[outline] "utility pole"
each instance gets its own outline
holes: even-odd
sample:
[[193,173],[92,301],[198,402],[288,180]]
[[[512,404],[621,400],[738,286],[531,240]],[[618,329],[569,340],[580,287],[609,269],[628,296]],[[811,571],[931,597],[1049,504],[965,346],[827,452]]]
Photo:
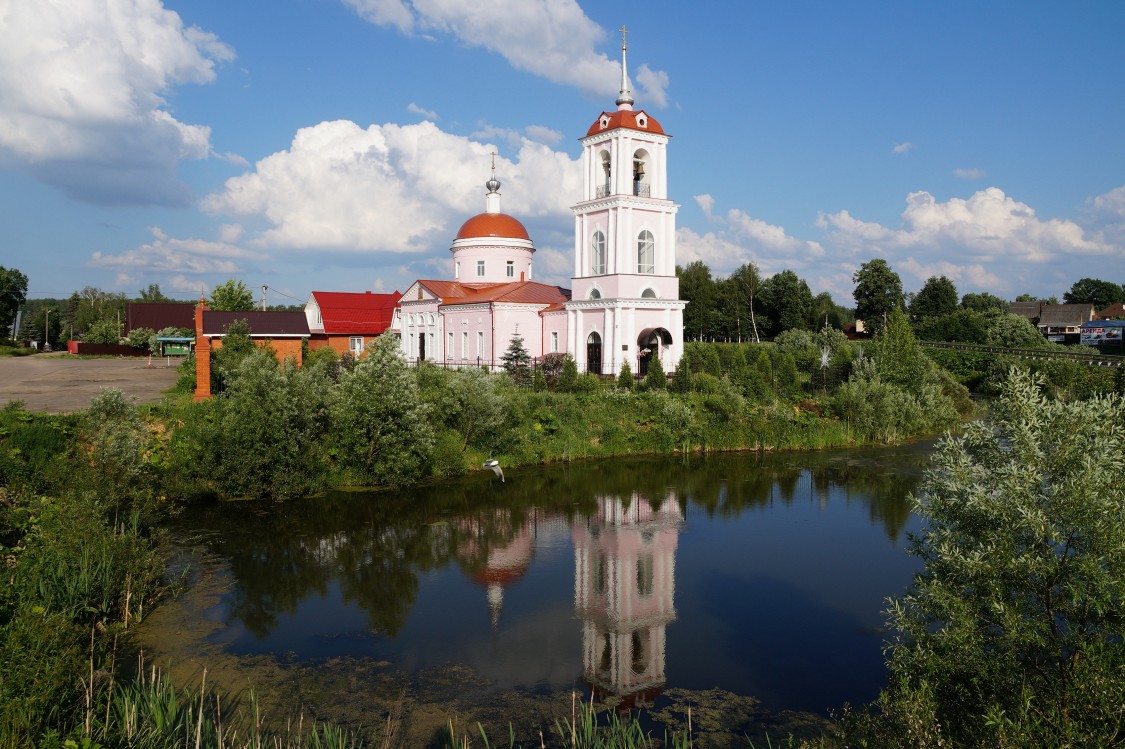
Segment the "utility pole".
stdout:
[[267,286],[262,284],[261,309],[262,311],[266,311],[267,304],[266,303],[266,296]]
[[45,320],[44,341],[44,347],[46,350],[49,345],[49,321],[50,309],[49,306],[46,310]]

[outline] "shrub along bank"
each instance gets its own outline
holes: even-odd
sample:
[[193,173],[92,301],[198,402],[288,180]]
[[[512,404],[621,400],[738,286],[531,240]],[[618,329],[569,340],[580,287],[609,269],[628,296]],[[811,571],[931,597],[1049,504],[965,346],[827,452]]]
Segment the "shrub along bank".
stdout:
[[223,497],[295,498],[338,485],[395,486],[459,475],[494,457],[507,466],[626,454],[734,450],[813,449],[860,443],[890,443],[951,428],[973,411],[966,390],[922,353],[902,313],[891,316],[885,334],[860,348],[830,328],[816,334],[792,331],[765,345],[689,345],[682,365],[670,380],[662,375],[659,361],[650,362],[646,378],[579,376],[570,358],[533,373],[514,365],[507,374],[491,375],[477,369],[449,370],[425,364],[411,368],[400,358],[393,338],[377,339],[362,360],[339,359],[329,350],[308,358],[302,368],[274,362],[269,352],[231,343],[214,365],[225,387],[224,396],[202,403],[179,403],[158,409],[168,429],[155,454],[167,493],[182,498],[203,492]]

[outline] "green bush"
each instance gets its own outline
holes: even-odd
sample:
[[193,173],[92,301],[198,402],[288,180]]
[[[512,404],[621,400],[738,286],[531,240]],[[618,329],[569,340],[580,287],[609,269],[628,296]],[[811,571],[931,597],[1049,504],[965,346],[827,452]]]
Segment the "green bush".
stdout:
[[924,530],[913,539],[911,550],[925,565],[909,591],[892,604],[889,613],[895,635],[889,651],[890,685],[879,701],[880,715],[873,721],[880,746],[913,746],[910,735],[930,734],[929,745],[994,747],[1105,746],[1120,742],[1125,700],[1125,652],[1120,645],[1125,619],[1125,525],[1119,521],[1125,502],[1125,402],[1114,396],[1070,403],[1046,399],[1043,380],[1015,370],[1002,387],[990,421],[968,424],[963,437],[944,441],[914,503]]

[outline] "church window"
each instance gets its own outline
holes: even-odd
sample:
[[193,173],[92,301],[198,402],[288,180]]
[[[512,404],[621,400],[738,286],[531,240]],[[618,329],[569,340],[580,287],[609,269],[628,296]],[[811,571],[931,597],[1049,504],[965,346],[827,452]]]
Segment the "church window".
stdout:
[[428,346],[431,353],[431,357],[435,357],[439,354],[434,347],[435,335],[432,331],[431,333],[428,333]]
[[551,353],[557,353],[559,350],[559,335],[557,331],[551,333],[551,337],[550,338],[551,342],[550,347]]
[[654,253],[654,239],[652,233],[647,230],[643,230],[638,237],[638,273],[643,274],[652,274],[655,272]]
[[599,595],[603,595],[607,592],[608,578],[608,561],[604,553],[600,553],[597,557],[594,572],[593,588],[595,593]]
[[485,260],[478,260],[476,266],[476,273],[477,277],[484,277],[485,273]]
[[514,261],[506,261],[506,276],[509,278],[514,278]]
[[657,294],[656,294],[655,290],[650,287],[643,290],[640,298],[657,298]]
[[648,631],[634,630],[631,637],[631,668],[634,674],[639,675],[643,674],[647,670],[648,654]]
[[589,293],[588,296],[589,299],[600,299],[601,295],[600,291],[596,288],[592,288]]
[[606,271],[606,239],[604,234],[599,230],[594,233],[591,244],[591,273],[594,275],[604,275]]
[[477,337],[477,357],[479,358],[484,355],[484,333],[478,330]]
[[654,556],[650,553],[641,555],[637,561],[637,568],[636,572],[637,582],[637,589],[640,596],[645,597],[649,596],[653,593],[654,573]]
[[447,332],[447,358],[453,359],[455,355],[455,351],[454,347],[455,343],[454,334],[453,332]]
[[459,279],[460,277],[460,264],[459,262],[455,262],[455,279]]
[[470,355],[469,348],[469,334],[467,331],[463,331],[462,336],[462,340],[461,353],[462,359],[468,359]]

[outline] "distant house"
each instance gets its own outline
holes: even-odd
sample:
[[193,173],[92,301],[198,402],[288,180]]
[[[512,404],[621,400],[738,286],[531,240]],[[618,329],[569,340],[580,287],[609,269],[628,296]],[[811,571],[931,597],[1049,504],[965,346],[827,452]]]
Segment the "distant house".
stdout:
[[1080,342],[1082,324],[1094,319],[1094,308],[1092,304],[1043,304],[1037,326],[1049,341],[1060,343],[1075,344]]
[[1033,301],[1029,302],[1011,302],[1009,305],[1009,313],[1028,319],[1033,325],[1038,325],[1041,315],[1044,306],[1048,306],[1046,302],[1040,301]]
[[271,346],[279,362],[291,357],[299,366],[302,360],[302,344],[310,335],[305,314],[300,311],[241,311],[237,312],[208,310],[202,299],[195,308],[194,325],[196,333],[196,386],[194,398],[199,400],[211,397],[210,383],[211,371],[210,355],[213,350],[221,349],[227,330],[232,323],[238,320],[245,320],[251,332],[251,338],[257,346]]
[[309,350],[331,348],[339,354],[350,352],[358,358],[364,353],[366,345],[390,327],[397,302],[401,295],[397,292],[388,294],[313,291],[303,310],[309,331]]
[[1097,312],[1095,320],[1125,320],[1125,304],[1119,302],[1110,305]]
[[128,335],[130,331],[140,328],[146,328],[154,331],[158,331],[172,327],[190,330],[194,327],[195,306],[189,303],[151,303],[129,302],[126,306],[124,335]]

